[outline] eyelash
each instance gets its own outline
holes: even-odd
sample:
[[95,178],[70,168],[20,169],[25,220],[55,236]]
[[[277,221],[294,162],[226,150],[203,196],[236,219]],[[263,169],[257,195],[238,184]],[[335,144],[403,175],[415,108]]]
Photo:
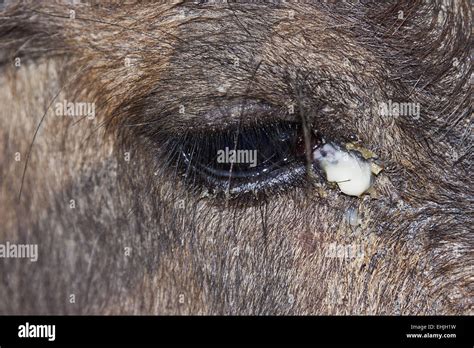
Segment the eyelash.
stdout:
[[[270,196],[307,183],[306,170],[305,144],[300,123],[283,121],[263,125],[248,127],[240,129],[234,128],[223,131],[190,133],[183,137],[170,137],[162,149],[167,166],[183,179],[187,187],[196,192],[204,190],[209,194],[217,198],[236,199],[244,200],[262,196]],[[230,151],[236,149],[255,150],[258,164],[253,168],[243,164],[217,163],[217,152],[226,148]],[[319,145],[322,140],[319,134],[314,134],[312,147]],[[229,169],[234,171],[229,184],[228,175]]]

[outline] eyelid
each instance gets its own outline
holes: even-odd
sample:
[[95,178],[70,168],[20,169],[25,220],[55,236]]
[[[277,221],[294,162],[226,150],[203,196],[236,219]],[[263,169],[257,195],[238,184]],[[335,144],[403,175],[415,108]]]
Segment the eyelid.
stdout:
[[[174,141],[174,150],[179,149],[180,154],[179,165],[185,181],[195,189],[205,188],[217,194],[222,193],[238,196],[248,193],[258,194],[263,191],[267,193],[283,191],[290,187],[301,184],[305,181],[306,171],[306,157],[304,153],[304,146],[298,143],[302,140],[300,123],[276,122],[258,126],[246,127],[239,129],[235,128],[222,132],[203,132],[189,133],[185,138],[177,137]],[[243,144],[243,148],[253,148],[265,151],[260,154],[259,166],[254,169],[236,166],[231,174],[226,163],[223,167],[213,166],[218,163],[213,156],[217,153],[217,149],[228,144],[231,149],[234,134],[239,134],[249,143]],[[260,161],[262,159],[268,159],[268,161]],[[227,177],[226,173],[230,173]]]
[[171,102],[167,109],[157,110],[148,106],[150,104],[157,105],[156,96],[146,96],[138,107],[140,118],[139,124],[150,124],[151,131],[158,129],[163,133],[174,134],[187,134],[190,130],[194,133],[203,133],[211,131],[224,131],[237,127],[249,127],[255,125],[267,124],[277,120],[284,121],[298,121],[296,112],[289,112],[288,106],[272,103],[262,99],[238,97],[232,98],[224,97],[210,97],[195,99],[182,99]]

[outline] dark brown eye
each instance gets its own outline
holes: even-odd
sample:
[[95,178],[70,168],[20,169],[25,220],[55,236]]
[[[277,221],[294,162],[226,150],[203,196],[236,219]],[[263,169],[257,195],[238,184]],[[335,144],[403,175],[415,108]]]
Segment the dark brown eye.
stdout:
[[[279,185],[289,185],[303,178],[305,171],[306,156],[305,151],[305,143],[300,123],[294,122],[285,122],[281,121],[270,124],[240,128],[235,128],[219,132],[190,134],[184,139],[176,140],[180,145],[175,147],[179,153],[179,166],[184,173],[186,182],[196,185],[201,184],[215,192],[227,192],[237,194],[269,188],[275,188]],[[321,144],[321,138],[313,135],[312,146],[314,148]]]

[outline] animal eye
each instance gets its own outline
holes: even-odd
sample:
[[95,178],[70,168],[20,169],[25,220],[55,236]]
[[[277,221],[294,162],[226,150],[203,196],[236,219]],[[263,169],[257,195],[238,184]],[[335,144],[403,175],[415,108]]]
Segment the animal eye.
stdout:
[[[187,184],[197,188],[201,186],[215,194],[224,194],[239,195],[249,193],[258,193],[264,190],[282,190],[303,180],[306,172],[306,162],[305,141],[300,122],[278,121],[243,127],[234,127],[221,131],[191,133],[182,138],[177,138],[171,142],[173,155],[178,169]],[[322,141],[320,135],[312,134],[311,145],[314,150]]]

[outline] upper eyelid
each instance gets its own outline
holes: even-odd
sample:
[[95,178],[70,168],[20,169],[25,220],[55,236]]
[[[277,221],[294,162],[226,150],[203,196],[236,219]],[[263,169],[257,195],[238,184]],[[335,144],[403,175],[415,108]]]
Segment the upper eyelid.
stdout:
[[163,110],[155,110],[152,105],[157,105],[155,94],[151,96],[145,96],[134,109],[133,115],[127,119],[124,125],[128,127],[141,126],[149,126],[151,131],[155,130],[164,135],[169,134],[184,134],[190,131],[196,133],[207,131],[211,129],[220,131],[238,126],[261,124],[279,120],[286,121],[294,121],[298,120],[296,112],[290,112],[289,106],[270,103],[263,99],[256,99],[247,97],[231,98],[211,98],[197,102],[184,99],[181,103]]

